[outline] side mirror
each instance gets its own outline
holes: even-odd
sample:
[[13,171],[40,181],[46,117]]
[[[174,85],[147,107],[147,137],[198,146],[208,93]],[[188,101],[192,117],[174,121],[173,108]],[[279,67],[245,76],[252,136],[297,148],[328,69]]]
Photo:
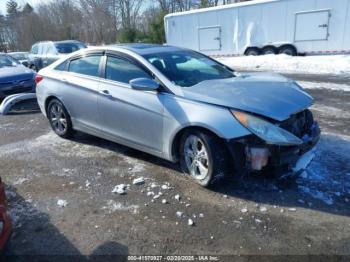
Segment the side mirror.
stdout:
[[150,91],[154,91],[158,89],[159,88],[159,84],[155,81],[151,79],[145,78],[135,78],[137,79],[130,80],[129,84],[130,84],[133,89],[137,90]]

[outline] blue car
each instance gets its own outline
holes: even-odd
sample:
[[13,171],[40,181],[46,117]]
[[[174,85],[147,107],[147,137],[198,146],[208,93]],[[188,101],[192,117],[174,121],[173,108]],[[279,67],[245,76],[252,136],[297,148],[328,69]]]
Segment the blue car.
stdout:
[[32,70],[27,68],[14,59],[10,56],[6,54],[0,54],[0,99],[13,94],[22,93],[26,93],[35,92],[35,72]]

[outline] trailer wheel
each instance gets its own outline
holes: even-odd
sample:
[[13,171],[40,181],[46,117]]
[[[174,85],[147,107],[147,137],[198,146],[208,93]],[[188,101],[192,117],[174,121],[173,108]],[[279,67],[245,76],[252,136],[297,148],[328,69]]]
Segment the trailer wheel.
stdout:
[[255,47],[249,47],[251,48],[247,48],[246,52],[245,50],[245,55],[248,56],[259,56],[261,54],[261,50],[259,48]]
[[262,53],[263,55],[276,54],[278,53],[278,49],[276,47],[272,46],[267,46],[262,49]]
[[280,47],[279,52],[279,54],[284,54],[292,56],[296,56],[297,55],[297,51],[295,47],[291,45],[288,45]]

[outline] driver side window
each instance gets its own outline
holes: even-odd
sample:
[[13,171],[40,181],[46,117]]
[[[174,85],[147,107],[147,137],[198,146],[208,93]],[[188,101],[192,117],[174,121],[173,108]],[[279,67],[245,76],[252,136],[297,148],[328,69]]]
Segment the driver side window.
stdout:
[[148,73],[141,68],[137,65],[126,59],[122,58],[109,56],[107,59],[105,74],[105,78],[111,80],[123,83],[129,84],[129,81],[133,79],[140,78],[147,78],[152,79],[152,78],[149,73]]

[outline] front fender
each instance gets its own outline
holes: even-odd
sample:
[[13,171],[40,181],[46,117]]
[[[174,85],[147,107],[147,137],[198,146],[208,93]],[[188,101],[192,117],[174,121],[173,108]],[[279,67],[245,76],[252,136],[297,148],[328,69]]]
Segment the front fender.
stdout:
[[172,154],[172,150],[176,135],[184,129],[190,127],[200,127],[208,130],[214,133],[219,137],[228,140],[245,136],[251,134],[251,132],[241,125],[232,115],[228,108],[223,107],[210,104],[193,101],[174,96],[168,96],[164,101],[165,108],[164,111],[164,128],[163,132],[164,140],[164,148],[165,158],[173,161],[174,157]]

